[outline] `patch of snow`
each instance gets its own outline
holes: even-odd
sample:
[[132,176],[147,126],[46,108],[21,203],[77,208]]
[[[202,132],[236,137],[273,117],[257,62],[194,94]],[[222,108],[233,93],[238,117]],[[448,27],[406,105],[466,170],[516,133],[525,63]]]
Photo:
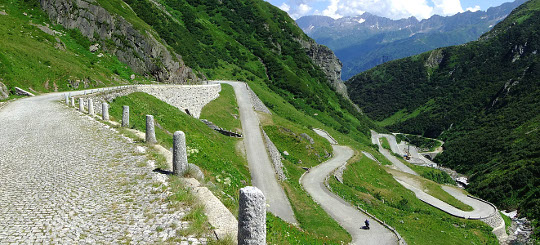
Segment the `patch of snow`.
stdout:
[[366,20],[362,18],[356,21],[360,24],[361,24],[365,22]]

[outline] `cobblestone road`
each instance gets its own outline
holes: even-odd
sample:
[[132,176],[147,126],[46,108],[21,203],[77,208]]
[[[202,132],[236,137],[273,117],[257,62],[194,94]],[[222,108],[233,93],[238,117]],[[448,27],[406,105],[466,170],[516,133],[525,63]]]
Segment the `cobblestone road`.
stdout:
[[128,242],[135,243],[155,243],[176,237],[176,242],[195,244],[206,240],[184,237],[178,238],[177,232],[187,227],[188,223],[180,221],[187,210],[170,206],[165,199],[171,194],[164,188],[159,180],[160,176],[146,164],[148,160],[144,155],[136,153],[136,146],[107,127],[72,109],[59,103],[61,95],[57,94],[22,99],[11,103],[0,111],[0,244],[38,243],[43,244],[104,244]]

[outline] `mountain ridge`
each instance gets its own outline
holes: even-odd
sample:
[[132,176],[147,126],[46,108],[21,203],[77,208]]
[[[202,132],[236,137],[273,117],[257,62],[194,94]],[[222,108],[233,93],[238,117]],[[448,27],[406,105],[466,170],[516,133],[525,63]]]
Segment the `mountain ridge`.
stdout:
[[352,100],[360,106],[368,116],[379,121],[386,119],[388,130],[440,138],[445,141],[445,151],[434,159],[440,163],[470,176],[469,191],[496,204],[503,209],[518,209],[520,214],[535,220],[540,219],[539,178],[540,146],[535,138],[539,138],[540,118],[538,114],[540,91],[539,77],[540,63],[538,53],[540,36],[537,31],[540,26],[540,0],[531,0],[518,7],[505,19],[478,40],[461,45],[442,48],[383,64],[355,76],[347,83]]
[[313,16],[306,16],[298,19],[297,23],[307,34],[318,42],[331,48],[344,64],[343,81],[358,73],[388,61],[409,56],[440,47],[456,45],[475,40],[508,15],[510,11],[527,0],[517,0],[517,1],[490,8],[485,11],[470,12],[469,11],[446,17],[436,15],[420,21],[413,17],[395,20],[374,15],[367,12],[359,16],[351,17],[345,17],[335,20],[329,17]]

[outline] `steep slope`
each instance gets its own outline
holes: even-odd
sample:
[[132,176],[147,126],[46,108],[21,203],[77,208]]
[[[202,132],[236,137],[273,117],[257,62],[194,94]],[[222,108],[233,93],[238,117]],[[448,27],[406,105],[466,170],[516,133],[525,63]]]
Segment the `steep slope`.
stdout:
[[[336,93],[337,90],[345,95],[345,88],[340,79],[341,64],[329,49],[317,44],[303,33],[286,13],[264,1],[245,1],[241,0],[225,1],[164,0],[159,2],[146,0],[127,0],[125,1],[138,17],[150,26],[172,50],[180,54],[186,65],[203,74],[209,79],[224,79],[248,81],[257,84],[254,89],[270,89],[284,98],[296,108],[310,115],[315,115],[320,121],[345,133],[351,132],[360,133],[355,135],[368,135],[368,120],[356,110],[346,98]],[[274,105],[270,104],[271,110]]]
[[[0,6],[0,45],[0,83],[4,84],[13,97],[14,87],[19,87],[34,93],[53,91],[61,91],[85,88],[99,87],[116,84],[125,84],[131,82],[130,76],[134,73],[130,67],[119,61],[118,57],[112,53],[106,52],[100,48],[95,52],[90,52],[89,47],[93,44],[77,30],[69,30],[52,24],[44,13],[39,8],[39,3],[32,1],[12,1],[8,5],[7,1],[1,1]],[[140,82],[140,76],[135,80]]]
[[502,208],[519,209],[520,214],[538,220],[540,216],[540,177],[540,145],[538,141],[540,122],[540,59],[539,55],[540,0],[531,0],[514,10],[510,16],[476,41],[463,45],[439,49],[404,59],[387,63],[353,77],[348,83],[351,97],[369,116],[388,125],[390,130],[441,138],[446,142],[444,153],[435,159],[443,165],[448,166],[471,176],[470,191],[497,204]]
[[407,19],[393,20],[368,13],[354,17],[346,17],[335,20],[328,17],[314,16],[306,16],[297,20],[298,25],[311,37],[320,43],[326,45],[332,49],[344,64],[343,75],[344,81],[356,74],[388,61],[406,57],[437,48],[460,44],[475,40],[504,18],[515,8],[527,0],[518,0],[512,3],[506,3],[498,7],[490,8],[486,11],[469,12],[459,13],[453,16],[444,17],[436,15],[428,19],[419,21],[413,17]]

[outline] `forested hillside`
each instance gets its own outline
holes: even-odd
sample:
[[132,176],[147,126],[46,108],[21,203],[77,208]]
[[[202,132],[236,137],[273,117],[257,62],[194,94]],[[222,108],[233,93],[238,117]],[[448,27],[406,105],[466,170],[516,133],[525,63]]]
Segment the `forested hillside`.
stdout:
[[438,138],[445,140],[444,153],[435,159],[442,164],[471,176],[469,191],[497,204],[504,209],[519,209],[520,214],[535,219],[540,219],[540,119],[540,58],[538,54],[540,47],[540,0],[531,0],[514,10],[510,16],[476,41],[464,45],[439,49],[419,55],[387,63],[353,77],[347,82],[351,98],[372,118],[377,120],[391,131],[415,134]]

